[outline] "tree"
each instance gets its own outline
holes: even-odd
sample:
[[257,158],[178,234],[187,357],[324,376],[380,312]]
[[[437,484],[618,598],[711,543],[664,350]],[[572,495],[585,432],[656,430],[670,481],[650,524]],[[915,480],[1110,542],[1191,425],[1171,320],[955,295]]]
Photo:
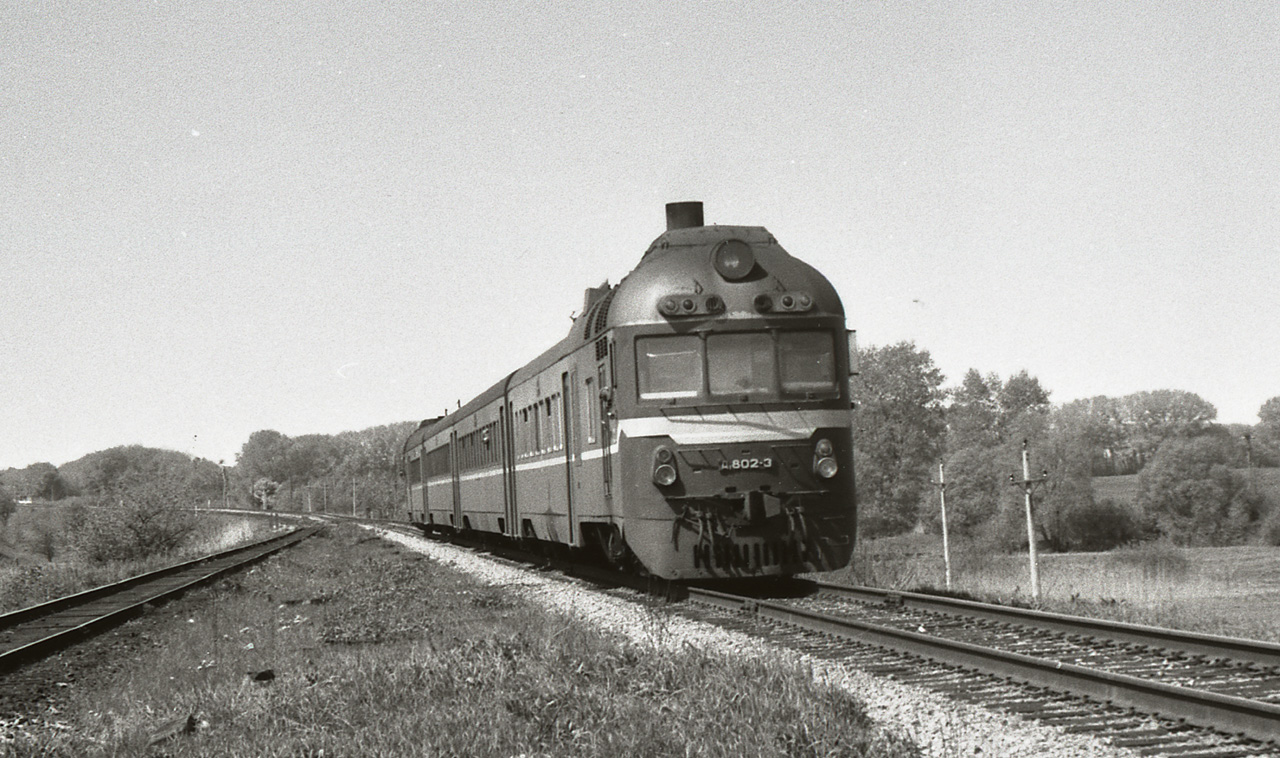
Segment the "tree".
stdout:
[[276,494],[280,488],[279,483],[266,477],[261,477],[254,482],[251,491],[252,495],[255,501],[262,510],[270,510],[270,498]]
[[289,451],[292,446],[292,440],[282,433],[272,430],[262,430],[252,433],[237,455],[237,468],[248,481],[255,482],[262,477],[278,482],[288,481],[290,477]]
[[1203,436],[1189,439],[1174,439],[1165,442],[1139,477],[1138,503],[1147,518],[1164,534],[1179,544],[1225,545],[1237,541],[1248,531],[1256,526],[1263,516],[1264,500],[1247,487],[1247,478],[1229,469],[1233,453],[1230,441],[1215,436]]
[[1042,416],[1049,411],[1049,392],[1042,387],[1038,379],[1031,376],[1025,369],[1012,376],[999,387],[996,396],[997,406],[999,410],[998,421],[1002,431],[1006,431],[1021,418],[1029,414]]
[[6,487],[0,486],[0,531],[7,529],[8,520],[16,511],[16,500]]
[[1177,390],[1157,390],[1131,394],[1121,399],[1123,419],[1128,435],[1129,445],[1138,460],[1139,467],[1144,466],[1157,451],[1164,441],[1171,438],[1189,438],[1208,431],[1217,414],[1215,407],[1194,393]]
[[1274,439],[1280,440],[1280,395],[1269,399],[1259,408],[1258,415],[1260,420],[1259,427]]
[[884,347],[872,347],[860,354],[861,375],[854,384],[855,468],[857,473],[860,531],[870,536],[903,532],[915,525],[921,499],[931,488],[929,481],[931,468],[941,452],[944,431],[942,374],[933,363],[929,354],[908,341]]
[[975,369],[970,368],[959,386],[948,393],[951,402],[946,411],[947,435],[947,446],[950,451],[968,447],[990,447],[998,442],[998,423],[999,408],[996,397],[1001,387],[1000,378],[994,374],[984,376]]

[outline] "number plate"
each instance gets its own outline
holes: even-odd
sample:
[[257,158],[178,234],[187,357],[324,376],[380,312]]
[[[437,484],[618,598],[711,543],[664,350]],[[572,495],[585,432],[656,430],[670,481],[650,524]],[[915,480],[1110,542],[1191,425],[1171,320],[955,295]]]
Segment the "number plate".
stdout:
[[763,470],[771,469],[775,463],[772,458],[767,457],[763,458],[737,458],[724,460],[720,462],[720,471]]

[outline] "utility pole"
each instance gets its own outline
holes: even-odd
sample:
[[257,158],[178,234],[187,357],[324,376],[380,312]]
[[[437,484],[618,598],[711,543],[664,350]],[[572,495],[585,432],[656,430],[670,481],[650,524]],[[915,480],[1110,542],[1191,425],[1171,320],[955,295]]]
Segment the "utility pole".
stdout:
[[939,463],[939,481],[941,512],[941,520],[944,556],[945,576],[946,591],[952,591],[952,573],[949,549],[948,523],[945,496],[946,487],[944,463]]
[[1025,511],[1029,548],[1031,588],[1033,603],[1038,604],[1040,595],[1038,574],[1036,541],[1033,517],[1032,496],[1032,491],[1035,485],[1042,484],[1048,479],[1048,471],[1044,470],[1041,477],[1033,480],[1030,475],[1029,462],[1028,440],[1024,439],[1022,447],[1022,464],[1023,476],[1022,480],[1017,480],[1014,475],[1010,474],[1010,484],[1023,487],[1025,502]]

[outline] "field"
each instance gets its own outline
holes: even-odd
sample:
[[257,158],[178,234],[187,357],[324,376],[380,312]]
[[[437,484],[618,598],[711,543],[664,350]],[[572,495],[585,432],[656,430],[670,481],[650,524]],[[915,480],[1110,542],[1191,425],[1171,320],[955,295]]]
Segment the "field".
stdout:
[[[1252,546],[1213,548],[1179,548],[1161,543],[1100,553],[1041,554],[1038,569],[1043,609],[1212,633],[1280,641],[1280,547]],[[850,568],[824,575],[828,580],[898,589],[937,592],[946,589],[941,539],[923,534],[862,542]],[[979,546],[962,543],[952,545],[953,593],[996,602],[1030,605],[1029,557],[1025,554],[995,554]]]
[[497,587],[490,587],[348,526],[332,528],[244,573],[127,625],[144,643],[103,671],[82,676],[65,689],[51,709],[3,735],[17,755],[131,755],[148,753],[174,756],[537,755],[596,756],[641,755],[918,755],[914,746],[873,726],[859,703],[841,691],[815,684],[811,671],[797,664],[717,653],[691,645],[663,654],[573,622]]

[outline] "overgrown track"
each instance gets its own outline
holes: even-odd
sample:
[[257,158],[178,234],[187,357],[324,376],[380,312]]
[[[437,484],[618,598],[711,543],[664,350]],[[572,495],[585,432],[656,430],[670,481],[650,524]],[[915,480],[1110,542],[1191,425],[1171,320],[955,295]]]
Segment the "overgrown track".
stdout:
[[[1199,741],[1186,733],[1186,723],[1210,730],[1203,755],[1261,755],[1280,750],[1280,656],[1275,645],[944,599],[905,593],[817,584],[817,594],[801,599],[770,601],[693,588],[689,590],[691,600],[817,633],[854,645],[870,645],[905,656],[866,656],[852,648],[841,656],[859,658],[861,667],[926,684],[957,696],[987,690],[991,701],[1015,704],[1013,710],[1050,723],[1107,734],[1115,743],[1150,751],[1192,754]],[[1041,691],[1012,693],[999,680],[1022,682]],[[1135,718],[1132,711],[1161,716],[1164,722]],[[1063,700],[1062,693],[1084,697]]]
[[174,596],[191,587],[242,567],[311,536],[318,528],[294,529],[285,534],[169,567],[9,613],[0,616],[0,671],[6,671],[36,660],[83,637],[115,624],[142,611],[145,606]]

